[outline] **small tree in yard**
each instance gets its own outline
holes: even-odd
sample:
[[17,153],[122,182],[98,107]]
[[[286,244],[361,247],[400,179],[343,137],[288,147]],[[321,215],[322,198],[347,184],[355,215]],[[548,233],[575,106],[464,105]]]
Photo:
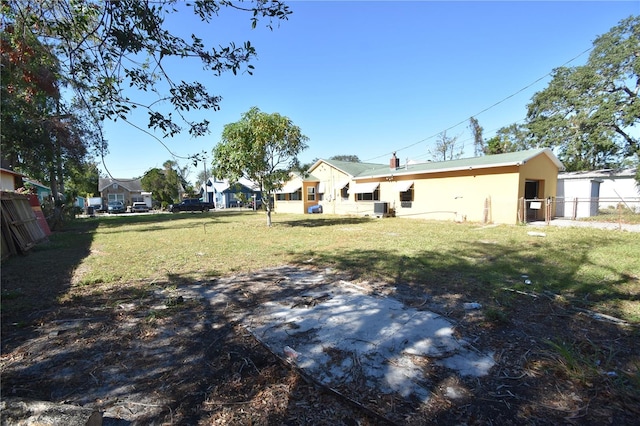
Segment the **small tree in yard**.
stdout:
[[267,226],[271,226],[271,205],[270,200],[273,193],[282,187],[283,183],[288,180],[290,171],[298,166],[298,160],[297,155],[307,147],[306,143],[308,139],[290,119],[277,113],[268,114],[260,111],[256,106],[245,112],[240,121],[228,124],[223,129],[221,141],[213,150],[213,160],[212,167],[214,176],[228,179],[233,182],[244,176],[258,185],[262,197],[266,202]]

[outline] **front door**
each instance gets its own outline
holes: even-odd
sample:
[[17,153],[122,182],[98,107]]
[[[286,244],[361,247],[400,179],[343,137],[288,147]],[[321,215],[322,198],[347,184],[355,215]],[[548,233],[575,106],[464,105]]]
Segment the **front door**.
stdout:
[[528,221],[532,221],[538,219],[542,211],[543,203],[540,201],[531,201],[542,198],[539,193],[540,187],[540,182],[533,180],[527,180],[525,183],[525,188],[524,195],[525,199],[527,216],[526,219]]

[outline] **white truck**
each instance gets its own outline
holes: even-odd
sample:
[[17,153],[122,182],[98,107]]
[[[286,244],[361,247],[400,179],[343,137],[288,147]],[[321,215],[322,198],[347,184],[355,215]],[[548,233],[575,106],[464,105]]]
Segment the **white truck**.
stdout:
[[87,201],[87,206],[89,207],[93,207],[94,211],[96,212],[101,211],[103,210],[102,205],[102,198],[100,197],[89,197]]

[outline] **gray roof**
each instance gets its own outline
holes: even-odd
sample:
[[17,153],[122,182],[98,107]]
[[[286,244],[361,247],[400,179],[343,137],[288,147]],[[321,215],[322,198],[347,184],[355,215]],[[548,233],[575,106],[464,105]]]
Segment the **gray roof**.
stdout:
[[125,188],[130,192],[142,192],[141,179],[130,179],[108,178],[100,178],[99,180],[98,191],[101,192],[106,188],[111,185],[115,183]]
[[491,155],[446,161],[411,164],[407,164],[398,168],[391,169],[388,164],[358,163],[330,160],[319,160],[309,169],[312,170],[322,161],[346,173],[355,179],[388,177],[392,175],[397,176],[412,174],[422,174],[452,171],[521,165],[542,154],[547,156],[561,171],[564,167],[549,148],[539,148],[509,153]]

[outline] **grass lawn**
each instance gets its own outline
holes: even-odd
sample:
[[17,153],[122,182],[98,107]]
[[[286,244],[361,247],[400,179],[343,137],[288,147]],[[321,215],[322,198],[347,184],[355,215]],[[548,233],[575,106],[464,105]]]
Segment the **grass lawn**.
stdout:
[[[305,264],[347,272],[353,280],[385,281],[394,285],[420,286],[426,294],[436,290],[459,295],[467,300],[487,303],[505,298],[505,288],[536,293],[550,292],[561,296],[575,305],[611,315],[635,323],[640,322],[640,236],[634,233],[578,228],[544,228],[545,237],[529,236],[527,226],[487,226],[392,218],[378,219],[320,215],[273,215],[273,227],[267,228],[264,213],[222,211],[203,214],[199,213],[106,216],[84,219],[68,225],[66,231],[52,236],[49,243],[38,245],[28,256],[11,259],[7,262],[20,262],[25,270],[37,271],[47,267],[66,272],[69,285],[77,290],[89,291],[110,286],[159,284],[178,285],[183,281],[204,280],[219,276],[286,264]],[[42,275],[33,272],[32,279],[51,280],[50,270]]]
[[[626,231],[560,227],[486,226],[394,218],[379,219],[322,215],[273,215],[273,226],[267,229],[265,213],[232,210],[198,213],[100,216],[73,221],[25,255],[7,259],[2,266],[2,395],[68,401],[125,413],[131,421],[179,424],[286,424],[285,419],[307,418],[310,424],[379,424],[365,419],[370,413],[398,420],[396,424],[559,424],[581,422],[588,424],[634,424],[640,411],[640,362],[637,349],[640,325],[640,234]],[[282,270],[299,272],[307,267],[328,286],[348,279],[378,297],[393,296],[408,307],[436,312],[454,323],[454,332],[480,351],[491,353],[496,364],[484,378],[456,376],[427,357],[422,360],[424,386],[432,393],[428,402],[410,401],[382,394],[366,386],[345,385],[338,390],[361,405],[359,410],[309,384],[277,359],[237,319],[266,302],[297,299],[299,290],[288,285]],[[174,296],[196,288],[197,284],[217,295],[208,302]],[[479,302],[483,308],[471,311],[463,309],[463,302]],[[332,356],[353,356],[332,351]]]

